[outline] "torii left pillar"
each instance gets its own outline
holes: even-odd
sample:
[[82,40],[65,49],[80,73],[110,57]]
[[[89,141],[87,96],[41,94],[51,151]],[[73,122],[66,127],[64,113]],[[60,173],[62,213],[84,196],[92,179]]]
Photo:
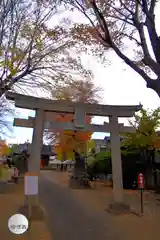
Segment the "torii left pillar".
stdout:
[[36,109],[36,113],[34,125],[33,132],[31,148],[30,152],[30,156],[28,164],[28,172],[33,172],[39,174],[40,170],[40,166],[41,150],[42,145],[43,141],[43,133],[44,127],[45,113],[43,109]]
[[[30,151],[30,155],[28,165],[28,175],[38,177],[38,179],[39,181],[40,165],[41,149],[43,140],[43,136],[44,124],[45,114],[43,109],[36,109],[36,114],[34,124],[32,139],[32,142]],[[38,180],[37,182],[37,189],[35,193],[30,195],[26,194],[26,196],[24,204],[21,209],[22,215],[25,211],[25,208],[27,204],[28,212],[28,218],[31,218],[36,214],[37,208],[40,213],[41,211],[41,209],[39,207],[38,188]]]

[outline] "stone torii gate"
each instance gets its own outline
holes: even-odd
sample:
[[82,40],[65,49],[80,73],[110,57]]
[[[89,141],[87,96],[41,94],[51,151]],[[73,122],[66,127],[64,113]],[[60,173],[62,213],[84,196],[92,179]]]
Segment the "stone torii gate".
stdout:
[[[122,168],[121,158],[120,141],[120,132],[133,132],[136,130],[134,128],[127,126],[118,123],[118,117],[133,117],[136,112],[142,109],[142,105],[132,106],[122,106],[93,104],[75,103],[62,100],[53,100],[38,98],[30,96],[24,95],[8,92],[6,96],[8,100],[11,100],[15,102],[15,106],[20,108],[31,109],[36,111],[35,118],[30,117],[27,119],[14,119],[14,126],[33,128],[32,144],[31,148],[29,166],[28,165],[29,172],[40,172],[40,150],[42,145],[43,137],[43,130],[46,129],[51,129],[49,130],[58,129],[73,130],[84,131],[88,130],[92,132],[110,132],[111,136],[111,149],[112,167],[113,187],[113,191],[114,201],[117,206],[124,204],[123,191]],[[109,116],[109,123],[104,122],[104,125],[90,124],[85,124],[85,114],[93,116]],[[54,118],[54,113],[60,113],[71,113],[75,115],[74,123],[63,123],[57,122]]]

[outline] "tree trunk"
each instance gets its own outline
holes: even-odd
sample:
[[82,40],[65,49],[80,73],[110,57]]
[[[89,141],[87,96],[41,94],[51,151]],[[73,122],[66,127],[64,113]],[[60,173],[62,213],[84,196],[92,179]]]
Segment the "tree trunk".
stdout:
[[148,166],[145,173],[145,185],[146,189],[153,189],[154,187],[154,182],[153,173],[152,168],[151,170]]
[[145,152],[146,168],[145,174],[146,186],[147,189],[153,189],[155,186],[154,171],[154,162],[155,152],[154,150],[150,150],[146,149]]
[[157,177],[157,173],[155,167],[154,170],[153,174],[154,180],[155,189],[157,187],[158,183],[157,179],[158,181]]
[[68,160],[66,158],[66,152],[63,152],[63,161],[64,161]]

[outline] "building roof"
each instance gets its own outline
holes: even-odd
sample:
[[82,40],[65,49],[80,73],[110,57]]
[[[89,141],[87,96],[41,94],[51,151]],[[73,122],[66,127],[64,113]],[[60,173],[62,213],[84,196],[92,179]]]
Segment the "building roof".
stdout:
[[95,143],[96,144],[104,144],[104,139],[92,139]]
[[[41,155],[45,155],[52,156],[56,154],[53,152],[53,146],[51,145],[43,145],[41,151]],[[17,147],[16,153],[17,151],[17,153],[21,153],[22,151],[27,150],[29,153],[30,151],[31,144],[29,143],[25,143],[23,144],[19,144]]]
[[[104,139],[104,141],[110,141],[111,139],[111,137],[110,136],[106,136]],[[121,137],[120,135],[120,140],[122,140],[126,138],[122,136]]]

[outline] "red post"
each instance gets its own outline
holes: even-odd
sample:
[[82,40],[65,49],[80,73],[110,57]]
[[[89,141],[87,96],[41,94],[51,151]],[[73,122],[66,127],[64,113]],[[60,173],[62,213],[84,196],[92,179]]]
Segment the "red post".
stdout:
[[144,211],[143,206],[143,197],[144,183],[144,175],[141,173],[139,173],[138,176],[138,189],[140,190],[141,198],[141,213],[142,215]]
[[140,189],[144,189],[144,175],[141,173],[139,173],[138,176],[138,188]]

